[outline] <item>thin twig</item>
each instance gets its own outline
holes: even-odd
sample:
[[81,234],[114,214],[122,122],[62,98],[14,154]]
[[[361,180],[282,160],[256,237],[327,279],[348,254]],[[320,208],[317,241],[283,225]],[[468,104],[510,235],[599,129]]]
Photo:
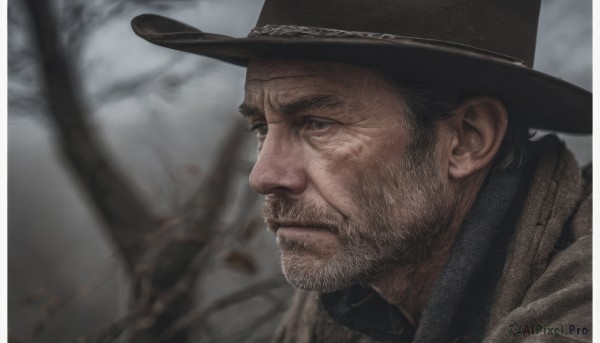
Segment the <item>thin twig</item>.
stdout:
[[107,327],[93,334],[78,337],[75,341],[77,343],[106,343],[111,342],[118,338],[121,335],[139,318],[140,314],[136,312],[133,312],[111,324]]
[[[75,290],[65,297],[61,297],[44,289],[41,289],[41,295],[45,295],[48,299],[44,304],[41,309],[39,316],[34,325],[34,335],[36,336],[40,334],[45,326],[47,321],[54,315],[74,300],[83,296],[95,290],[100,287],[108,281],[113,278],[118,266],[111,260],[94,273]],[[36,292],[31,296],[34,296]]]
[[280,278],[272,278],[252,284],[238,291],[221,298],[216,301],[208,307],[203,310],[194,309],[183,316],[166,329],[161,337],[161,340],[167,340],[181,330],[188,327],[194,323],[201,327],[208,318],[211,315],[228,307],[242,302],[267,292],[274,288],[280,287],[286,283]]

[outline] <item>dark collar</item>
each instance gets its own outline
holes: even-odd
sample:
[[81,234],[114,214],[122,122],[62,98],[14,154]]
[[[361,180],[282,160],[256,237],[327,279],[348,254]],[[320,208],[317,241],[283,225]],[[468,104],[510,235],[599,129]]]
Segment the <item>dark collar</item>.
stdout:
[[357,284],[347,289],[331,293],[321,294],[320,298],[322,307],[334,321],[347,327],[371,337],[380,340],[398,342],[412,342],[415,333],[415,329],[400,311],[398,308],[390,304],[380,297],[378,293],[368,287]]

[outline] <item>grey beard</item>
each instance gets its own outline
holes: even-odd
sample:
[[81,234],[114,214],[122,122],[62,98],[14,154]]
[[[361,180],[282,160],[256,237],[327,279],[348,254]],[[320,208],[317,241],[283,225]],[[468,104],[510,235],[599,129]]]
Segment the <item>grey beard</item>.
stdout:
[[366,281],[389,270],[399,264],[415,264],[429,255],[436,234],[448,227],[450,203],[443,198],[443,186],[431,163],[425,160],[413,165],[407,163],[403,166],[382,165],[377,171],[369,170],[359,177],[358,182],[351,187],[352,199],[355,206],[353,213],[341,214],[330,208],[322,208],[288,197],[271,195],[267,197],[263,214],[272,231],[274,221],[286,221],[303,223],[326,228],[336,234],[341,246],[326,258],[313,256],[302,242],[277,239],[282,256],[281,263],[283,273],[290,284],[303,290],[330,292],[349,287],[358,282]]

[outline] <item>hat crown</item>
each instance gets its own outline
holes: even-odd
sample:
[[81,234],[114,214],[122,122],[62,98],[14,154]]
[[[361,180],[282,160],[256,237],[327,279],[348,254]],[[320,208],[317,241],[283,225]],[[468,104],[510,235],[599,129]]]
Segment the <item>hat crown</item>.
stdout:
[[533,65],[540,4],[540,0],[326,0],[266,0],[256,26],[275,25],[291,25],[337,29],[339,30],[384,33],[406,37],[432,40],[463,45],[500,54],[522,61],[529,66]]

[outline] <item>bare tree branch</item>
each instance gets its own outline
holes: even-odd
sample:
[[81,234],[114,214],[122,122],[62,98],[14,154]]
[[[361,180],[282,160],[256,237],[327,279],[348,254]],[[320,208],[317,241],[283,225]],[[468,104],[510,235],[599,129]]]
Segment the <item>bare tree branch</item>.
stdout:
[[145,254],[144,235],[155,227],[156,221],[145,206],[138,198],[125,178],[114,166],[87,120],[86,110],[79,96],[72,67],[73,61],[68,61],[60,45],[55,22],[49,4],[43,0],[25,0],[33,28],[34,36],[40,55],[42,69],[52,117],[60,133],[59,137],[62,151],[83,187],[87,192],[106,225],[109,235],[125,260],[129,270],[133,271],[135,264]]
[[131,313],[108,326],[108,327],[97,332],[97,333],[81,336],[76,339],[74,343],[107,343],[112,342],[119,337],[139,318],[140,314],[137,312],[131,312]]
[[167,340],[181,330],[195,323],[201,327],[208,318],[213,314],[228,307],[239,303],[265,293],[275,288],[285,285],[285,281],[280,278],[274,278],[261,281],[250,285],[237,292],[228,295],[216,301],[207,308],[203,310],[194,309],[183,316],[166,329],[161,336],[161,340]]
[[90,293],[100,287],[108,281],[113,278],[117,270],[117,266],[112,259],[93,274],[76,289],[66,296],[60,296],[45,288],[41,288],[35,291],[24,300],[25,303],[30,304],[41,298],[45,298],[46,300],[41,307],[39,313],[38,318],[34,325],[34,336],[41,334],[47,323],[55,314],[76,299]]
[[[186,313],[194,308],[193,295],[193,286],[197,283],[198,274],[209,261],[217,256],[223,245],[230,238],[230,232],[223,233],[216,229],[230,194],[236,170],[235,166],[241,149],[240,139],[244,134],[244,126],[239,122],[235,122],[224,143],[217,154],[216,162],[196,194],[185,208],[182,219],[186,232],[182,239],[170,240],[152,265],[153,269],[150,279],[152,289],[156,292],[153,298],[153,304],[149,306],[154,309],[145,319],[141,329],[134,333],[133,342],[146,342],[152,337],[157,337],[162,334],[163,330]],[[190,333],[186,330],[179,330],[168,342],[181,342],[188,339]]]
[[[220,300],[204,311],[194,315],[194,287],[200,274],[210,262],[215,260],[226,243],[241,236],[240,232],[246,229],[247,217],[251,215],[259,196],[246,191],[241,200],[244,207],[233,226],[223,227],[222,218],[231,199],[239,167],[238,159],[244,137],[244,128],[240,121],[235,123],[218,153],[215,163],[194,196],[184,207],[179,219],[168,222],[181,230],[171,230],[154,217],[135,193],[130,184],[114,165],[88,120],[87,109],[78,91],[76,61],[77,52],[85,40],[71,35],[78,31],[85,31],[90,22],[84,18],[96,17],[94,10],[86,8],[82,0],[72,4],[66,1],[69,16],[80,16],[80,20],[66,24],[71,36],[63,36],[71,40],[67,54],[61,45],[51,8],[45,0],[23,0],[31,17],[34,38],[39,51],[39,57],[49,111],[57,129],[61,151],[106,225],[108,234],[123,257],[134,281],[133,306],[131,313],[94,336],[80,338],[87,342],[109,342],[128,330],[132,332],[131,342],[153,342],[162,335],[165,342],[186,342],[190,331],[184,320],[199,321],[202,325],[211,313],[262,293],[276,286],[275,282],[259,284],[263,289],[247,289]],[[113,98],[122,92],[132,92],[138,89],[135,84],[147,81],[157,75],[149,75],[123,84],[117,89],[103,94]],[[174,87],[188,81],[186,76],[163,80]],[[124,0],[111,0],[110,12],[119,9]],[[155,244],[152,240],[157,237],[164,237],[160,244]],[[153,6],[164,6],[161,1],[152,1]],[[108,17],[97,16],[94,20],[103,20]]]
[[236,121],[234,126],[231,130],[225,143],[217,154],[216,162],[208,176],[192,198],[184,208],[184,213],[186,213],[193,228],[203,230],[210,230],[214,231],[218,220],[225,209],[231,185],[234,179],[233,176],[237,170],[236,166],[238,153],[241,151],[242,146],[241,141],[244,137],[245,129],[241,121]]
[[[169,72],[170,69],[181,59],[181,55],[174,55],[174,57],[170,59],[162,65],[153,69],[153,72],[149,73],[145,73],[129,79],[112,84],[97,92],[94,96],[95,102],[101,104],[111,102],[137,94],[153,86],[153,81],[159,79]],[[176,79],[170,78],[170,82],[176,81],[174,87],[176,87],[184,83],[192,77],[192,74],[187,74]]]

